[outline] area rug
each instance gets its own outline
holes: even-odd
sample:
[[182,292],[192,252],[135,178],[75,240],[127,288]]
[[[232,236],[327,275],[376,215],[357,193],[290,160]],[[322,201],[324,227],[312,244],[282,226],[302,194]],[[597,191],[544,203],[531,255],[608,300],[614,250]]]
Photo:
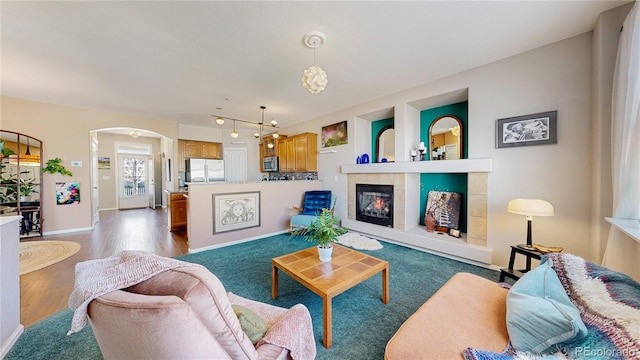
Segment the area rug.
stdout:
[[20,275],[26,274],[46,267],[52,265],[72,256],[80,250],[81,246],[80,243],[68,241],[29,241],[20,243],[20,248],[19,263]]
[[[323,334],[323,299],[286,274],[280,274],[278,298],[272,299],[271,259],[313,246],[301,237],[291,237],[286,233],[233,245],[181,256],[180,260],[201,264],[214,273],[224,285],[225,290],[246,298],[289,309],[297,304],[304,304],[309,310],[312,317],[317,353],[316,360],[353,359],[357,360],[384,359],[385,345],[406,319],[410,316],[434,293],[457,272],[470,272],[497,282],[500,272],[464,263],[390,243],[383,242],[384,248],[371,253],[371,255],[389,262],[390,301],[385,305],[381,300],[381,289],[382,277],[380,273],[335,297],[332,302],[333,312],[333,347],[327,350],[322,344]],[[5,360],[39,359],[56,360],[80,359],[85,360],[102,360],[102,356],[91,327],[87,326],[78,333],[66,336],[70,328],[73,311],[66,309],[27,328],[6,356]]]
[[348,232],[338,237],[339,240],[338,243],[347,246],[352,247],[359,250],[378,250],[383,248],[382,244],[378,241],[367,237],[355,232]]

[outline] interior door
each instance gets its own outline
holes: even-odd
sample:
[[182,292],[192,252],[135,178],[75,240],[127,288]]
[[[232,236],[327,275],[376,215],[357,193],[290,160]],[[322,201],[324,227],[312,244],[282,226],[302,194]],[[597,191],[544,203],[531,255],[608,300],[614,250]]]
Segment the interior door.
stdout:
[[149,193],[150,189],[149,176],[149,170],[150,156],[146,155],[120,154],[118,157],[118,177],[119,209],[145,208],[149,206]]
[[247,182],[247,148],[233,147],[224,147],[225,180],[229,182]]
[[155,176],[152,174],[155,174],[154,165],[154,160],[152,155],[147,157],[148,161],[147,162],[148,174],[151,174],[148,177],[148,204],[151,209],[155,209],[155,201],[156,197],[155,192]]
[[92,195],[91,199],[92,203],[92,226],[94,226],[98,223],[99,219],[99,183],[98,160],[98,143],[97,134],[94,132],[92,132],[91,137],[91,161],[92,183]]

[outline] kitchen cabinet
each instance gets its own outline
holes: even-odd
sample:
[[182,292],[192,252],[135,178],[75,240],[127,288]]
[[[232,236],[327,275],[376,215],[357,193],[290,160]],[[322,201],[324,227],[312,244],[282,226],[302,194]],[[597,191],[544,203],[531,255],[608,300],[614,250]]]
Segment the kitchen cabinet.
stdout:
[[187,225],[187,199],[182,195],[186,194],[182,192],[168,192],[168,207],[169,205],[168,220],[169,230],[172,231],[183,229],[185,229]]
[[317,134],[313,133],[303,133],[293,136],[291,136],[279,142],[278,146],[279,150],[279,164],[281,172],[308,172],[317,171]]
[[287,138],[288,137],[284,135],[280,135],[277,139],[272,136],[274,135],[270,134],[262,137],[261,148],[261,156],[265,157],[276,156],[280,156],[278,145],[279,142]]
[[178,172],[185,172],[185,160],[189,158],[221,159],[222,159],[221,152],[221,143],[186,140],[178,140]]

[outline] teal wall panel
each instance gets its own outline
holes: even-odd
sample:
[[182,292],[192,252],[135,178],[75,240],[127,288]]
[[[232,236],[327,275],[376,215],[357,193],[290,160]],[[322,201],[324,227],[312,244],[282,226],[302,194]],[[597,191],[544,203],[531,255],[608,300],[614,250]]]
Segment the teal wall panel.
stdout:
[[[459,228],[462,232],[466,232],[467,218],[466,220],[467,208],[467,174],[458,174],[444,173],[432,174],[420,174],[420,224],[424,225],[425,210],[427,198],[427,194],[430,190],[459,192],[462,193],[462,201]],[[429,129],[434,120],[445,115],[452,115],[457,117],[461,120],[463,129],[463,158],[468,158],[468,101],[458,103],[425,110],[420,113],[420,141],[424,141],[428,148],[429,143],[428,136]]]
[[371,152],[370,150],[371,155],[370,159],[371,163],[377,162],[377,157],[378,159],[377,153],[376,142],[377,136],[380,130],[385,127],[390,125],[394,125],[394,118],[389,118],[387,119],[379,120],[371,122]]

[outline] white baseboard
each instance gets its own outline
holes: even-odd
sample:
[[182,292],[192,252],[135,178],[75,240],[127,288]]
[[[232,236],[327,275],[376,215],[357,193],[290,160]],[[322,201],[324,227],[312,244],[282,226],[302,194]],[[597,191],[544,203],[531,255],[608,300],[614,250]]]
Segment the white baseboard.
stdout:
[[103,211],[114,210],[119,210],[116,208],[100,208],[99,211]]
[[17,341],[24,331],[24,326],[21,324],[19,324],[7,340],[3,343],[1,348],[0,349],[0,359],[4,359],[7,354]]
[[195,249],[189,248],[188,251],[190,253],[196,253],[213,249],[221,248],[246,242],[252,241],[263,238],[281,234],[289,232],[287,229],[284,230],[267,234],[263,234],[258,236],[239,240],[235,241],[228,242]]
[[92,231],[92,227],[83,227],[85,228],[80,228],[68,229],[52,231],[47,232],[43,232],[43,235],[47,236],[50,235],[55,235],[71,233],[77,232],[88,231]]

